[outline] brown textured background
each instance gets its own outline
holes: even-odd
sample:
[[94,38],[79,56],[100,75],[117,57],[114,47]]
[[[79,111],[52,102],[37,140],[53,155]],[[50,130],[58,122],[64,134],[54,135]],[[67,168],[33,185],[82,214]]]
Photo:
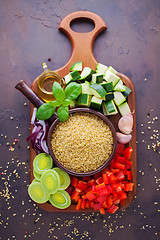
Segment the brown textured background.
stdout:
[[[15,239],[19,240],[26,239],[38,240],[49,239],[103,239],[115,239],[146,240],[160,239],[160,153],[160,147],[156,146],[155,152],[152,147],[152,143],[158,144],[160,128],[159,126],[160,74],[160,2],[156,0],[131,1],[119,0],[110,1],[104,0],[97,1],[93,0],[84,1],[62,0],[27,1],[23,0],[0,0],[0,7],[0,134],[0,239],[5,240]],[[138,178],[137,197],[129,208],[112,216],[108,214],[101,216],[96,213],[66,213],[48,213],[36,207],[27,194],[27,184],[29,184],[29,155],[28,144],[25,140],[29,133],[30,121],[30,103],[14,87],[23,78],[29,86],[42,71],[41,63],[45,61],[52,71],[61,67],[70,59],[71,47],[69,39],[57,29],[60,22],[67,14],[80,10],[91,11],[99,15],[106,22],[108,29],[96,39],[93,50],[97,61],[113,67],[130,78],[135,86],[137,114],[137,122]],[[92,29],[91,24],[73,24],[73,30],[87,31]],[[17,143],[13,145],[14,139],[19,139]],[[9,150],[11,145],[15,151]]]

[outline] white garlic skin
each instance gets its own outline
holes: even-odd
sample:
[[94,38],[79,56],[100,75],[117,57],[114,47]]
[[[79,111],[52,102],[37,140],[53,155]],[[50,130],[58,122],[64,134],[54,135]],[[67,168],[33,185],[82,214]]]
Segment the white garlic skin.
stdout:
[[133,118],[132,114],[128,114],[124,116],[119,119],[118,123],[118,127],[121,132],[125,134],[130,134],[132,132],[133,124]]
[[132,136],[133,135],[129,134],[128,135],[118,132],[116,132],[117,138],[117,140],[119,143],[126,144],[131,140]]

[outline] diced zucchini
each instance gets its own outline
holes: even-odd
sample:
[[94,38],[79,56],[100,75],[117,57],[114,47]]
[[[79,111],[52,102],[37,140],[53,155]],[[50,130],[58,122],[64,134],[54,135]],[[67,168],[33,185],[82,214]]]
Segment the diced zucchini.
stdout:
[[70,71],[76,71],[74,70],[81,71],[82,71],[82,61],[78,61],[80,62],[76,62],[71,66]]
[[98,109],[99,111],[101,108],[101,106],[103,99],[98,98],[94,96],[93,96],[91,100],[90,108]]
[[78,106],[81,106],[90,107],[90,104],[92,96],[88,94],[82,93],[81,93],[78,98],[77,98],[75,103],[77,107]]
[[99,98],[101,98],[105,97],[105,96],[107,93],[105,90],[100,84],[94,83],[95,84],[91,84],[90,87],[91,91],[93,95]]
[[105,72],[108,68],[106,65],[99,63],[98,63],[96,67],[96,72],[102,74],[106,73]]
[[111,66],[109,66],[107,70],[111,71],[112,73],[117,74],[117,71]]
[[103,74],[95,73],[96,74],[92,74],[92,82],[95,83],[102,83],[103,81]]
[[94,72],[91,68],[87,67],[85,67],[82,72],[81,75],[81,79],[85,79],[89,81],[91,80],[92,76],[92,75]]
[[117,106],[121,105],[126,99],[121,92],[116,91],[115,93],[114,91],[114,101]]
[[108,70],[107,70],[104,76],[104,79],[108,82],[113,82],[113,87],[119,82],[120,78],[116,75],[110,71]]
[[117,114],[118,112],[113,100],[109,100],[111,101],[103,101],[102,105],[102,109],[105,114],[103,115]]
[[111,82],[107,82],[103,81],[105,82],[101,83],[101,87],[102,85],[103,87],[106,91],[107,92],[112,92],[113,90],[113,83]]
[[126,86],[126,90],[122,93],[125,97],[129,97],[127,96],[133,91],[131,89]]
[[81,84],[82,86],[82,93],[86,93],[87,94],[92,95],[92,93],[90,89],[90,83],[88,81],[84,81],[86,82]]
[[130,113],[131,113],[130,107],[129,106],[127,102],[126,102],[122,103],[122,104],[118,106],[118,109],[121,115],[124,116]]
[[107,93],[105,97],[105,101],[108,101],[114,98],[114,93],[112,92],[108,92],[110,93]]
[[71,82],[73,80],[70,74],[70,73],[64,77],[65,83],[67,84]]
[[70,74],[73,80],[78,80],[81,76],[77,70],[74,70],[76,71],[70,72]]
[[115,91],[125,92],[126,91],[126,87],[127,86],[123,85],[120,81],[115,85],[114,90]]

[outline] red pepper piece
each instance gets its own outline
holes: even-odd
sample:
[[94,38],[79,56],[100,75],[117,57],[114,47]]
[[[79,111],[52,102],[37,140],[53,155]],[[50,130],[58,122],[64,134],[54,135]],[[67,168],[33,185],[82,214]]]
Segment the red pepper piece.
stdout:
[[125,199],[121,199],[120,201],[120,205],[122,205],[124,203]]
[[87,199],[85,207],[88,208],[90,207],[90,203]]
[[132,180],[132,171],[130,170],[128,171],[127,172],[127,176],[128,180]]
[[99,173],[97,173],[93,176],[94,180],[95,180],[99,178],[100,176],[101,178],[101,174]]
[[116,162],[122,163],[122,165],[125,161],[125,157],[122,157],[120,156],[116,158]]
[[115,178],[116,177],[118,181],[121,181],[125,179],[125,177],[123,171],[118,172],[120,173],[115,174]]
[[106,208],[107,208],[107,202],[105,200],[102,204],[103,207]]
[[126,159],[125,164],[126,169],[130,169],[130,168],[132,164],[132,162],[128,160],[127,161]]
[[97,210],[101,208],[102,206],[102,204],[100,203],[95,203],[93,206],[94,210]]
[[87,202],[83,199],[81,207],[83,209],[85,209],[86,203]]
[[110,175],[109,178],[109,182],[112,183],[117,181],[117,179],[115,175],[113,174],[114,175]]
[[125,185],[125,189],[123,189],[127,192],[129,191],[133,191],[133,189],[134,183],[128,182],[130,183],[126,183]]
[[71,186],[69,186],[66,190],[69,194],[70,196],[73,190],[73,187]]
[[76,206],[76,210],[80,210],[82,203],[83,199],[82,201],[81,197],[78,201],[77,205]]
[[99,184],[103,183],[103,178],[101,177],[98,178],[94,181],[98,184]]
[[87,183],[83,181],[79,180],[77,185],[76,188],[82,190],[80,191],[86,190],[87,186]]
[[90,176],[86,176],[82,178],[82,181],[86,181],[87,182],[91,180],[91,177]]
[[117,162],[115,162],[114,167],[119,169],[124,170],[125,169],[125,165]]
[[108,193],[108,195],[112,193],[113,189],[112,191],[112,188],[110,184],[107,184],[106,186]]
[[95,193],[91,191],[86,194],[86,198],[91,201],[92,200],[93,200],[97,197]]
[[116,212],[116,211],[120,208],[114,204],[107,210],[107,211],[112,214]]
[[71,181],[71,185],[75,187],[77,186],[79,179],[73,176],[70,176]]
[[102,175],[103,181],[105,184],[109,184],[109,178],[107,173],[105,173]]
[[105,215],[105,209],[102,207],[99,209],[101,214]]
[[105,200],[106,202],[106,199],[107,195],[99,195],[101,196],[97,197],[97,201],[101,203],[102,205]]
[[113,168],[111,168],[111,170],[113,173],[117,173],[120,172],[120,169],[115,168],[117,169]]
[[101,195],[108,194],[108,191],[106,187],[105,183],[101,183],[103,184],[96,185],[95,188],[98,194]]
[[127,197],[127,196],[126,192],[122,191],[119,195],[120,200],[128,198]]
[[90,200],[90,207],[93,207],[94,203],[93,199],[91,202]]
[[88,186],[91,186],[96,185],[96,184],[94,179],[92,179],[87,182]]
[[78,197],[76,196],[79,196],[79,192],[78,192],[75,190],[74,190],[71,195],[71,199],[74,200]]
[[110,208],[112,206],[113,202],[113,195],[111,194],[107,197],[106,201],[107,205],[107,208]]
[[132,147],[128,147],[124,149],[123,156],[124,156],[126,160],[130,160],[131,159],[131,155],[133,151]]
[[124,147],[125,147],[124,144],[117,143],[117,145],[116,152],[123,155]]

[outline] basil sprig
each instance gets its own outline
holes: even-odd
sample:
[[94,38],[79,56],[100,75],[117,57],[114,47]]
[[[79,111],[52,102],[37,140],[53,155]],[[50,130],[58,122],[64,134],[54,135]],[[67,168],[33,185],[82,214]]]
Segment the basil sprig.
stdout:
[[82,86],[81,85],[74,82],[71,83],[66,86],[65,91],[58,82],[54,82],[52,89],[53,96],[54,96],[56,100],[55,101],[51,101],[47,103],[42,104],[38,109],[36,114],[36,118],[40,120],[45,120],[50,118],[54,113],[56,109],[56,107],[58,107],[57,114],[60,121],[63,122],[69,119],[69,106],[73,101],[75,99],[79,96],[82,90]]

